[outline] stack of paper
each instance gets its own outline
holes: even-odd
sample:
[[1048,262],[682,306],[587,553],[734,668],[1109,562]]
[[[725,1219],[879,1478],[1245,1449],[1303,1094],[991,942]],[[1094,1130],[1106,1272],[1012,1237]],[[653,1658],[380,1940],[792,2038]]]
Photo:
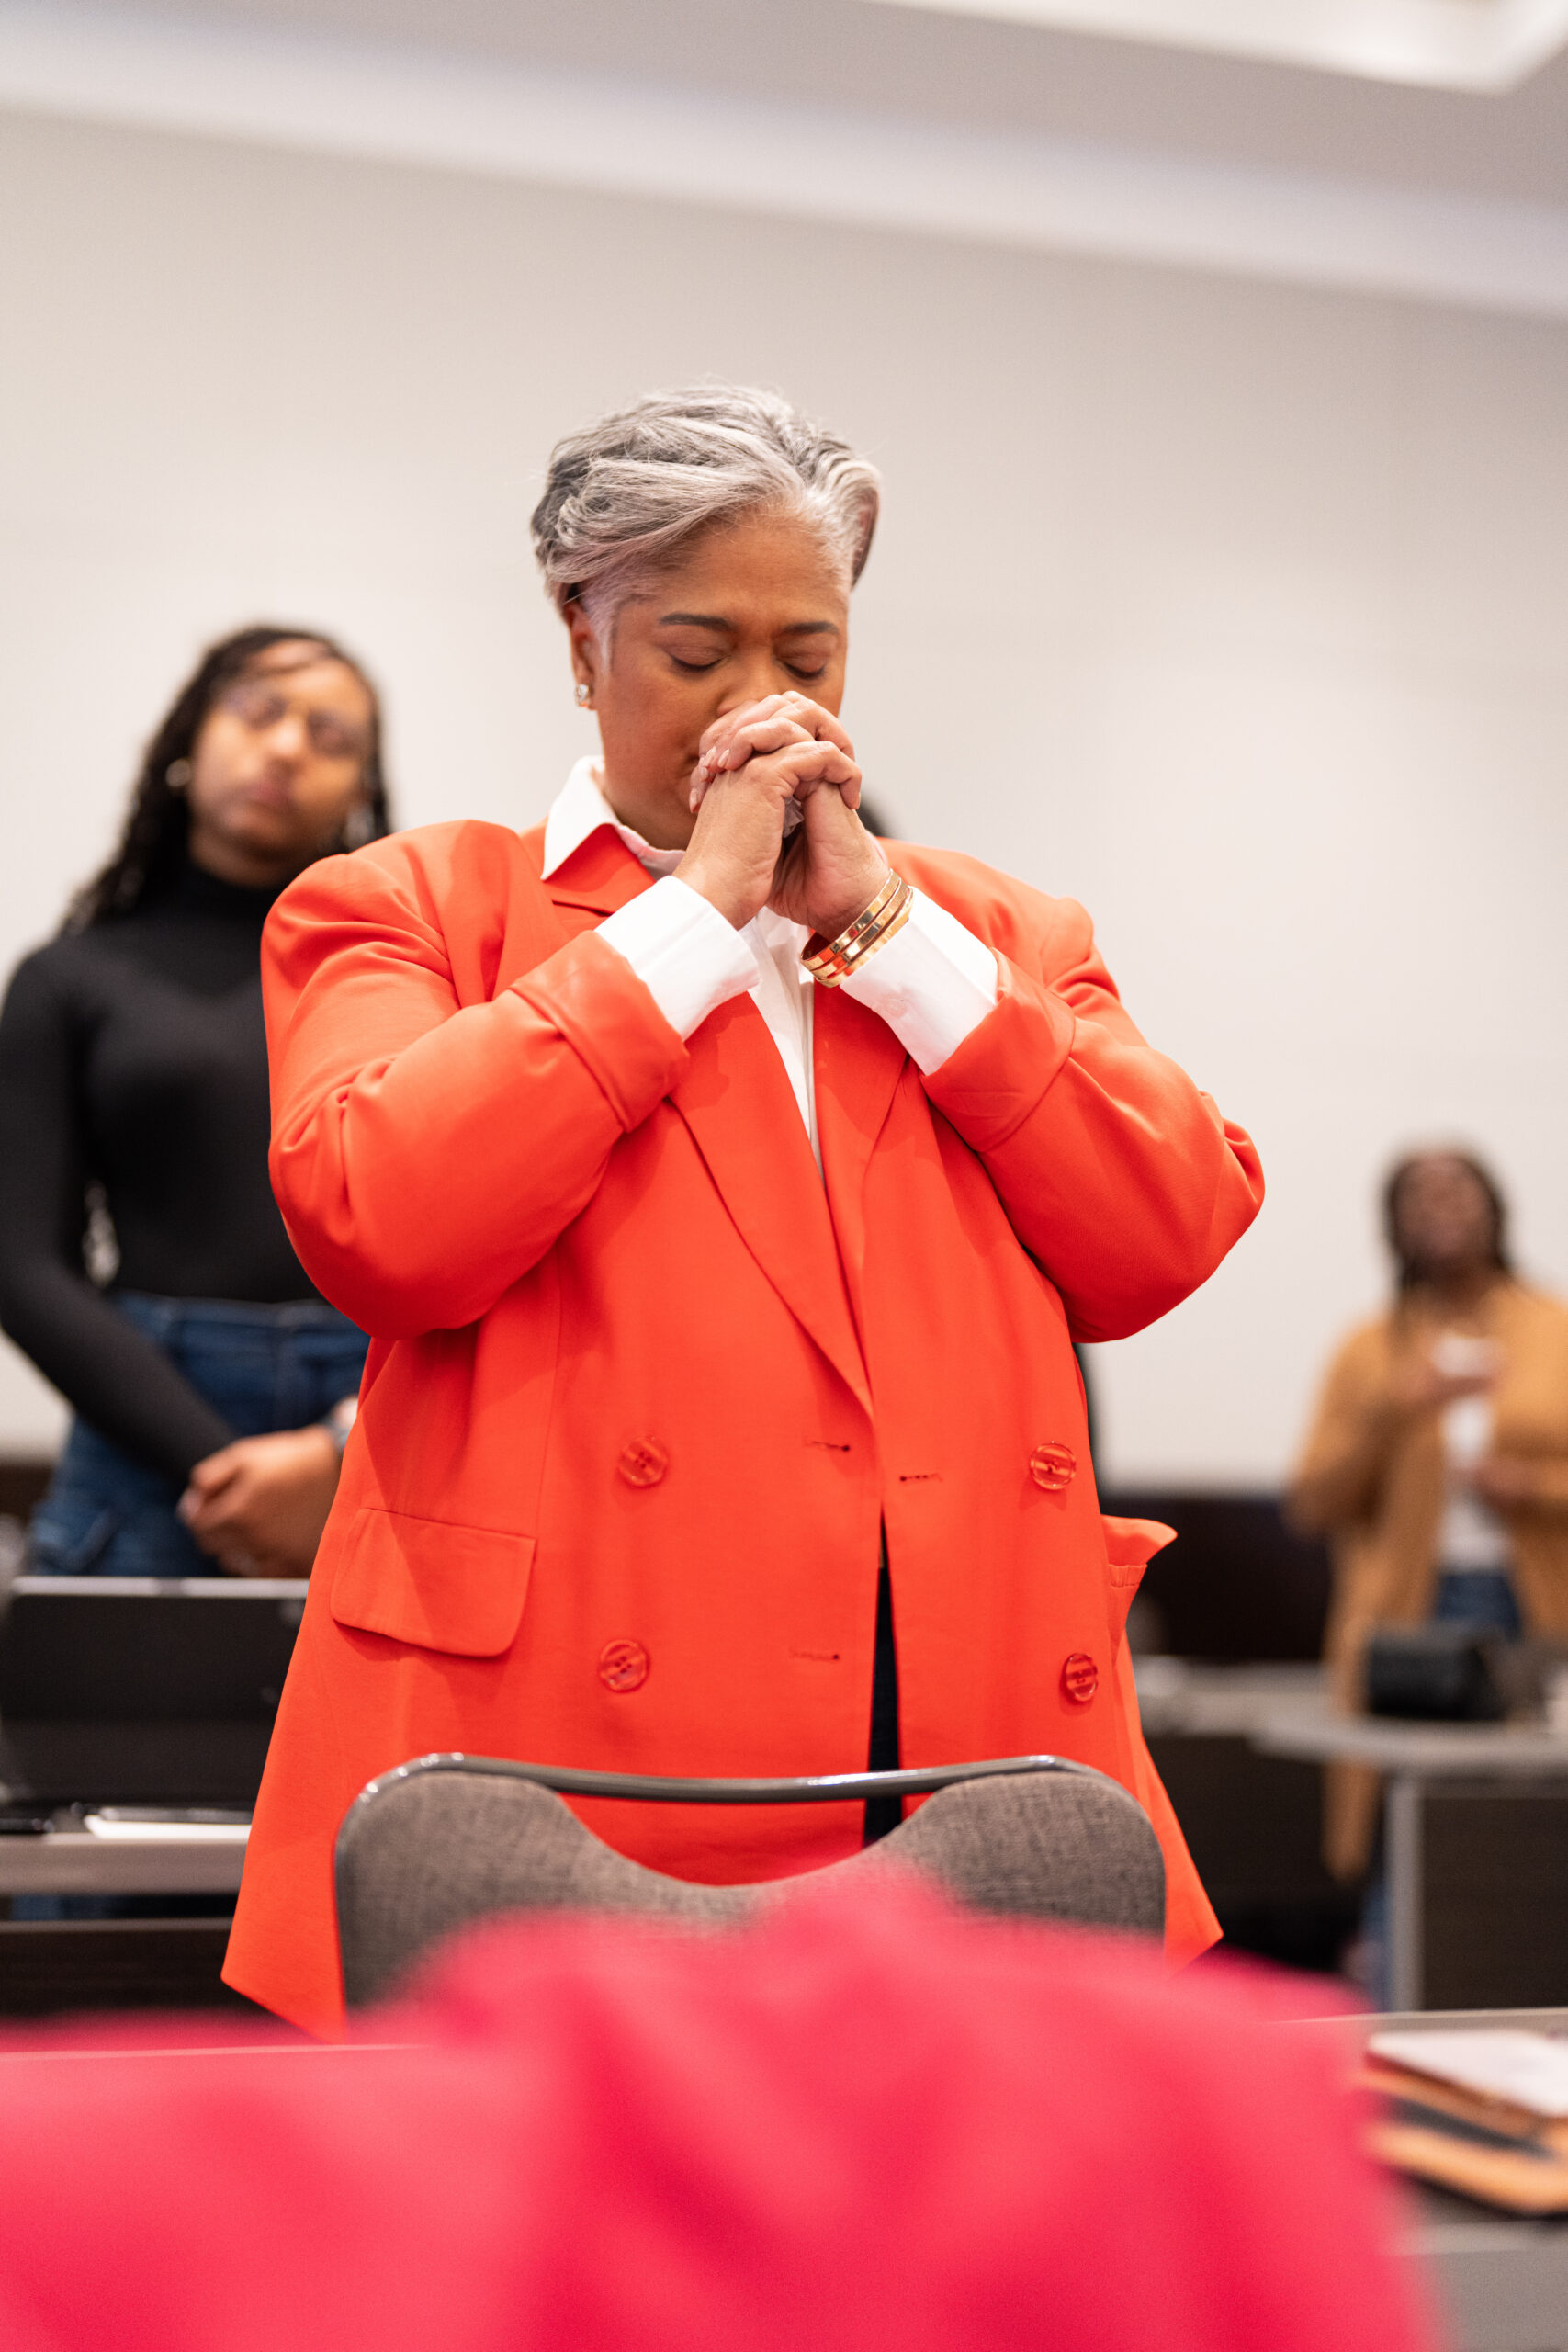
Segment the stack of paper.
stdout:
[[1538,2032],[1507,2029],[1440,2030],[1380,2032],[1369,2042],[1362,2080],[1395,2103],[1372,2132],[1373,2153],[1398,2169],[1510,2211],[1537,2213],[1568,2211],[1568,2040]]

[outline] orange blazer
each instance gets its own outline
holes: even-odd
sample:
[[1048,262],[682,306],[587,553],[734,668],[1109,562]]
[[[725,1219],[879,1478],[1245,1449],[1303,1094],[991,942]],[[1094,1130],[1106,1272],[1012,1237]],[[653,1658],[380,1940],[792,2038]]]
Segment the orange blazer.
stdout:
[[[1145,1561],[1167,1532],[1100,1521],[1071,1338],[1115,1340],[1168,1311],[1207,1277],[1258,1211],[1262,1184],[1253,1147],[1132,1024],[1094,948],[1088,916],[964,857],[888,843],[890,861],[998,952],[998,1005],[933,1077],[923,1078],[883,1021],[837,990],[814,998],[819,1173],[782,1060],[749,997],[728,1001],[684,1044],[595,926],[649,878],[606,828],[544,884],[542,837],[475,821],[414,831],[312,866],[277,901],[263,945],[274,1099],[273,1182],[299,1256],[324,1295],[373,1335],[361,1398],[271,1744],[225,1973],[238,1990],[318,2032],[342,2019],[331,1866],[338,1823],[367,1780],[437,1748],[679,1775],[788,1775],[863,1770],[868,1751],[876,1575],[886,1531],[906,1764],[1059,1751],[1115,1775],[1145,1803],[1166,1847],[1170,1952],[1192,1956],[1218,1932],[1141,1736],[1122,1623]],[[702,1808],[588,1803],[579,1810],[611,1845],[652,1867],[716,1883],[804,1872],[855,1849],[861,1807]]]

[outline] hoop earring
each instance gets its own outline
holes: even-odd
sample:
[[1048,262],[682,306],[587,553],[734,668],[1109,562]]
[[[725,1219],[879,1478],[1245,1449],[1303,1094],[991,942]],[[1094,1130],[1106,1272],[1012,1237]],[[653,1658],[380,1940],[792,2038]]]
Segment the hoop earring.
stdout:
[[592,686],[585,682],[579,681],[575,687],[575,699],[579,707],[585,709],[592,707]]
[[190,783],[193,772],[192,763],[188,759],[179,758],[170,763],[164,772],[164,779],[169,788],[175,793],[183,793]]

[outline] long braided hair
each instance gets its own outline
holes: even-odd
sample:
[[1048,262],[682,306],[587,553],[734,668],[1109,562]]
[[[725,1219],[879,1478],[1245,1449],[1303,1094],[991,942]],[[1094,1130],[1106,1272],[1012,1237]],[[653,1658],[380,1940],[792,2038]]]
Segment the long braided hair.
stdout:
[[127,914],[172,882],[181,865],[188,837],[189,814],[186,797],[168,781],[171,765],[190,760],[203,725],[218,696],[280,643],[299,643],[349,668],[366,688],[371,706],[370,735],[362,781],[366,809],[352,842],[346,838],[333,846],[343,850],[384,836],[392,827],[383,764],[379,697],[360,662],[316,628],[254,624],[211,644],[179,692],[146,747],[116,850],[105,866],[74,894],[62,927],[73,933]]

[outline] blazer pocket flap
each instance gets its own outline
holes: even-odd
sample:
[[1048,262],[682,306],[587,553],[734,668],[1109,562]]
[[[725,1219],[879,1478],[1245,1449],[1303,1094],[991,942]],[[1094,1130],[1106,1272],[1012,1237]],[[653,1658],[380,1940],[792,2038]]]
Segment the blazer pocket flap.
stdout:
[[1159,1522],[1101,1515],[1101,1521],[1111,1583],[1137,1585],[1150,1558],[1175,1539],[1176,1531]]
[[434,1521],[367,1506],[355,1512],[333,1581],[330,1608],[338,1623],[443,1653],[479,1657],[497,1657],[511,1647],[520,1624],[536,1544],[535,1537]]

